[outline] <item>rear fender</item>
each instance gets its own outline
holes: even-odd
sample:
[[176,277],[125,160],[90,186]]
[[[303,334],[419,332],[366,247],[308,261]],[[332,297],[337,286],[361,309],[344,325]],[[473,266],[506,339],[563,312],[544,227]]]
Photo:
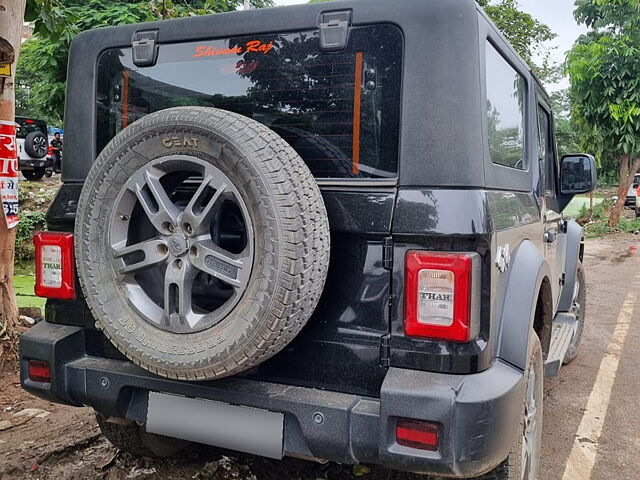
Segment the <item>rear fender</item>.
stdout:
[[509,275],[502,313],[498,349],[498,357],[523,370],[526,366],[529,335],[533,326],[538,296],[544,279],[551,276],[549,266],[539,249],[530,240],[524,240],[513,255],[512,261],[508,271]]
[[567,227],[566,254],[564,271],[566,280],[561,292],[558,304],[558,311],[563,312],[569,311],[572,305],[575,282],[581,245],[583,241],[583,228],[573,220],[567,222]]

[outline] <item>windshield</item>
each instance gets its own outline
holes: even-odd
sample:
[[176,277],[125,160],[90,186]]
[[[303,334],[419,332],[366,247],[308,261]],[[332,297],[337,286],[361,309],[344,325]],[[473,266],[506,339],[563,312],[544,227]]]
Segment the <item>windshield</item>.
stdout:
[[123,128],[149,113],[174,106],[211,106],[240,113],[270,127],[296,149],[316,177],[333,178],[387,178],[396,176],[398,149],[402,39],[398,28],[390,26],[360,27],[351,31],[346,52],[330,53],[320,51],[317,31],[160,45],[157,65],[140,69],[133,64],[130,49],[107,50],[98,61],[98,106],[97,133],[99,151]]

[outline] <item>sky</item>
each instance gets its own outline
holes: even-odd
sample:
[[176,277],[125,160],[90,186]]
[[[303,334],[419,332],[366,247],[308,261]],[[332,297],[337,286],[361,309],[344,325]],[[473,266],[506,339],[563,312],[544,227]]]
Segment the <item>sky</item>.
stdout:
[[[574,0],[519,0],[522,10],[532,15],[537,19],[547,24],[558,37],[548,45],[551,47],[556,47],[552,52],[552,58],[558,62],[562,62],[566,53],[572,46],[577,37],[586,31],[586,27],[577,25],[573,17]],[[275,0],[275,3],[281,5],[288,5],[306,3],[307,0]],[[565,79],[557,88],[565,88],[569,85]]]

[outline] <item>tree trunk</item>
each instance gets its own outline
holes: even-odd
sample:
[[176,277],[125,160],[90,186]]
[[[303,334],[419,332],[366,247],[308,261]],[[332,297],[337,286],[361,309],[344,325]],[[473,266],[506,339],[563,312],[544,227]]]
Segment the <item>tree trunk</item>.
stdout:
[[[18,308],[13,283],[16,229],[9,226],[3,209],[0,220],[0,338],[13,334],[18,324]],[[15,73],[19,53],[26,0],[0,0],[0,63],[11,63],[11,76]],[[14,77],[0,78],[0,124],[11,127],[15,119],[15,104]],[[17,155],[15,139],[15,134],[8,133],[0,137],[0,142],[4,143],[4,148],[0,148],[0,165],[0,176],[4,176],[13,169],[17,170]],[[11,158],[11,150],[15,151],[15,157]]]
[[608,225],[611,227],[616,227],[619,221],[620,216],[625,204],[627,193],[632,183],[634,177],[640,166],[640,155],[631,163],[631,155],[623,155],[620,160],[620,179],[618,191],[618,197],[617,201],[611,210]]

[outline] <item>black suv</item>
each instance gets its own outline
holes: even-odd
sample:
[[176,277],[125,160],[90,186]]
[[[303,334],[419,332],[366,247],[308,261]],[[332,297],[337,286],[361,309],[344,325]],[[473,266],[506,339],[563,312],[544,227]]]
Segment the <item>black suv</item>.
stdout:
[[494,470],[498,478],[537,479],[542,423],[542,381],[575,357],[584,322],[583,234],[580,227],[560,214],[572,197],[595,186],[595,164],[588,154],[557,158],[550,101],[537,79],[472,0],[375,0],[311,4],[101,29],[80,34],[70,50],[63,185],[47,215],[49,230],[36,236],[38,294],[47,297],[46,320],[21,337],[22,385],[31,393],[53,401],[94,407],[103,432],[119,447],[142,454],[170,454],[190,440],[277,458],[287,455],[349,463],[375,463],[402,470],[466,477]]

